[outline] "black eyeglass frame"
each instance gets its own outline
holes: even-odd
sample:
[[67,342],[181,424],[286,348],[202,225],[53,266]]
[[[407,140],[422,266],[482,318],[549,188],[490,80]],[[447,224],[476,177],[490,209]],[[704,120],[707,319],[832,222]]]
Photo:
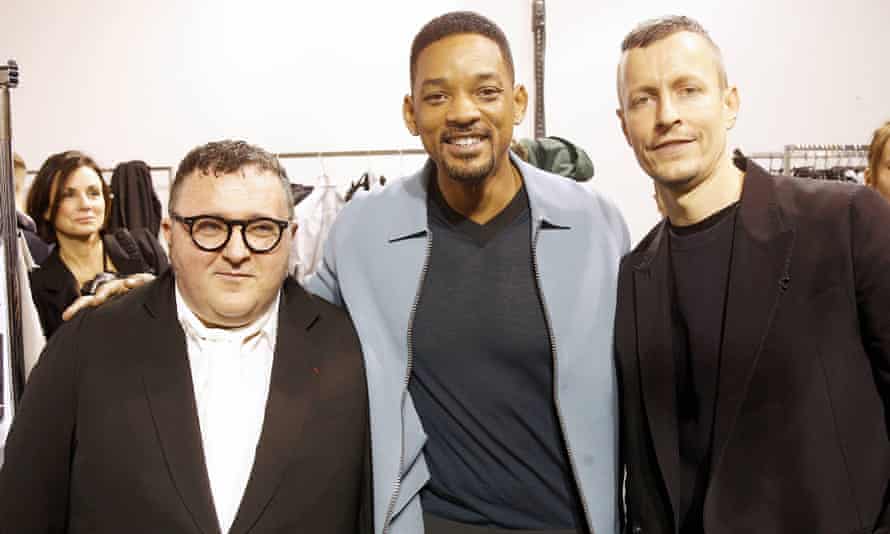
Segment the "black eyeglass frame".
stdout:
[[[181,223],[187,228],[192,241],[200,250],[208,252],[216,252],[225,248],[231,238],[234,226],[240,226],[242,241],[247,248],[253,253],[260,254],[268,253],[277,247],[281,240],[286,229],[290,226],[292,221],[288,220],[284,220],[268,217],[261,217],[250,219],[232,220],[217,216],[211,215],[182,216],[175,213],[170,214],[171,219]],[[227,226],[227,233],[226,237],[218,247],[207,247],[200,244],[195,237],[193,231],[193,226],[197,221],[207,219],[217,221]],[[270,247],[263,249],[258,249],[252,246],[249,242],[246,233],[247,226],[257,222],[269,222],[275,224],[279,229],[278,237]]]

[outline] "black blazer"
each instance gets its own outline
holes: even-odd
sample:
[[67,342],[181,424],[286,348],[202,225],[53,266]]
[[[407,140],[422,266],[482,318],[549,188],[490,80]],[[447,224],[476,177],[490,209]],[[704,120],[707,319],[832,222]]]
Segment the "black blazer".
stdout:
[[[80,289],[74,276],[61,259],[59,255],[59,247],[55,246],[44,262],[30,274],[30,280],[32,296],[40,318],[44,334],[49,338],[63,323],[62,312],[80,296]],[[133,243],[128,245],[122,243],[120,238],[110,233],[103,235],[103,242],[107,253],[120,275],[128,275],[146,272],[158,274],[167,269],[168,261],[165,253],[155,237],[144,228],[130,232]],[[134,243],[138,250],[132,248]]]
[[[8,438],[5,463],[0,471],[0,534],[48,533],[133,534],[219,533],[203,455],[185,338],[177,319],[171,270],[156,280],[101,307],[80,313],[56,333],[33,371]],[[251,476],[231,530],[232,534],[308,532],[334,534],[371,533],[371,482],[368,401],[363,361],[357,336],[346,313],[309,295],[290,278],[283,290],[269,397]]]
[[[890,477],[890,439],[887,432],[890,409],[890,205],[867,187],[770,176],[758,166],[748,163],[733,247],[717,395],[710,479],[704,503],[704,531],[723,534],[833,534],[889,532],[888,481]],[[675,377],[669,302],[669,254],[663,221],[622,262],[619,276],[616,341],[621,407],[621,455],[626,471],[626,525],[631,533],[677,533],[677,513],[673,498],[680,480]]]

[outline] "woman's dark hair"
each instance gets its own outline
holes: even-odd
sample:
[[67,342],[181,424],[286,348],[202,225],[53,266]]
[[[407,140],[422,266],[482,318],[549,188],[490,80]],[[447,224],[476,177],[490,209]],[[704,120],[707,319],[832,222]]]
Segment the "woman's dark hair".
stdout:
[[54,226],[54,221],[57,215],[65,184],[71,175],[79,168],[86,167],[93,169],[100,179],[105,206],[102,226],[104,226],[110,212],[111,204],[111,192],[102,175],[101,168],[92,158],[79,151],[73,150],[51,155],[42,165],[35,177],[28,195],[26,205],[26,212],[35,222],[38,234],[46,243],[56,243],[56,234]]

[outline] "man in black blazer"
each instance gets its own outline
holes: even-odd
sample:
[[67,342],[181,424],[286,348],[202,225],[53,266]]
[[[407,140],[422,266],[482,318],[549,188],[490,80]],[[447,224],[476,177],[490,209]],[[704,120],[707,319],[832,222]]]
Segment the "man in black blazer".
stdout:
[[700,25],[684,16],[645,22],[625,38],[618,76],[620,124],[643,170],[652,177],[668,216],[621,262],[615,339],[621,392],[622,458],[626,473],[625,514],[627,533],[830,534],[889,532],[888,481],[890,474],[890,205],[866,187],[771,176],[751,161],[734,162],[726,147],[726,133],[734,124],[739,106],[738,91],[727,83],[720,52]]
[[288,179],[273,155],[242,142],[225,141],[198,147],[183,160],[171,190],[171,219],[164,222],[173,267],[152,282],[104,306],[79,314],[56,333],[32,374],[6,444],[6,460],[0,472],[0,534],[45,533],[266,533],[303,532],[352,534],[371,531],[371,483],[368,402],[363,360],[355,331],[346,313],[307,294],[285,271],[294,228]]

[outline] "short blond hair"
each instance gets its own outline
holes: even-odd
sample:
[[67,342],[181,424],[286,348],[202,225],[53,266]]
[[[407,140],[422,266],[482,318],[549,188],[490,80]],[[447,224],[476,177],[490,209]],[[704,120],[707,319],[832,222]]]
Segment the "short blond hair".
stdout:
[[680,32],[689,32],[697,34],[706,40],[712,47],[716,55],[719,77],[722,88],[728,87],[728,80],[720,48],[716,44],[701,24],[690,17],[674,15],[668,15],[644,21],[635,27],[623,40],[621,46],[622,54],[634,48],[643,48]]
[[890,137],[890,121],[888,121],[874,131],[871,143],[868,150],[868,166],[871,173],[877,172],[882,160],[884,154],[884,150]]

